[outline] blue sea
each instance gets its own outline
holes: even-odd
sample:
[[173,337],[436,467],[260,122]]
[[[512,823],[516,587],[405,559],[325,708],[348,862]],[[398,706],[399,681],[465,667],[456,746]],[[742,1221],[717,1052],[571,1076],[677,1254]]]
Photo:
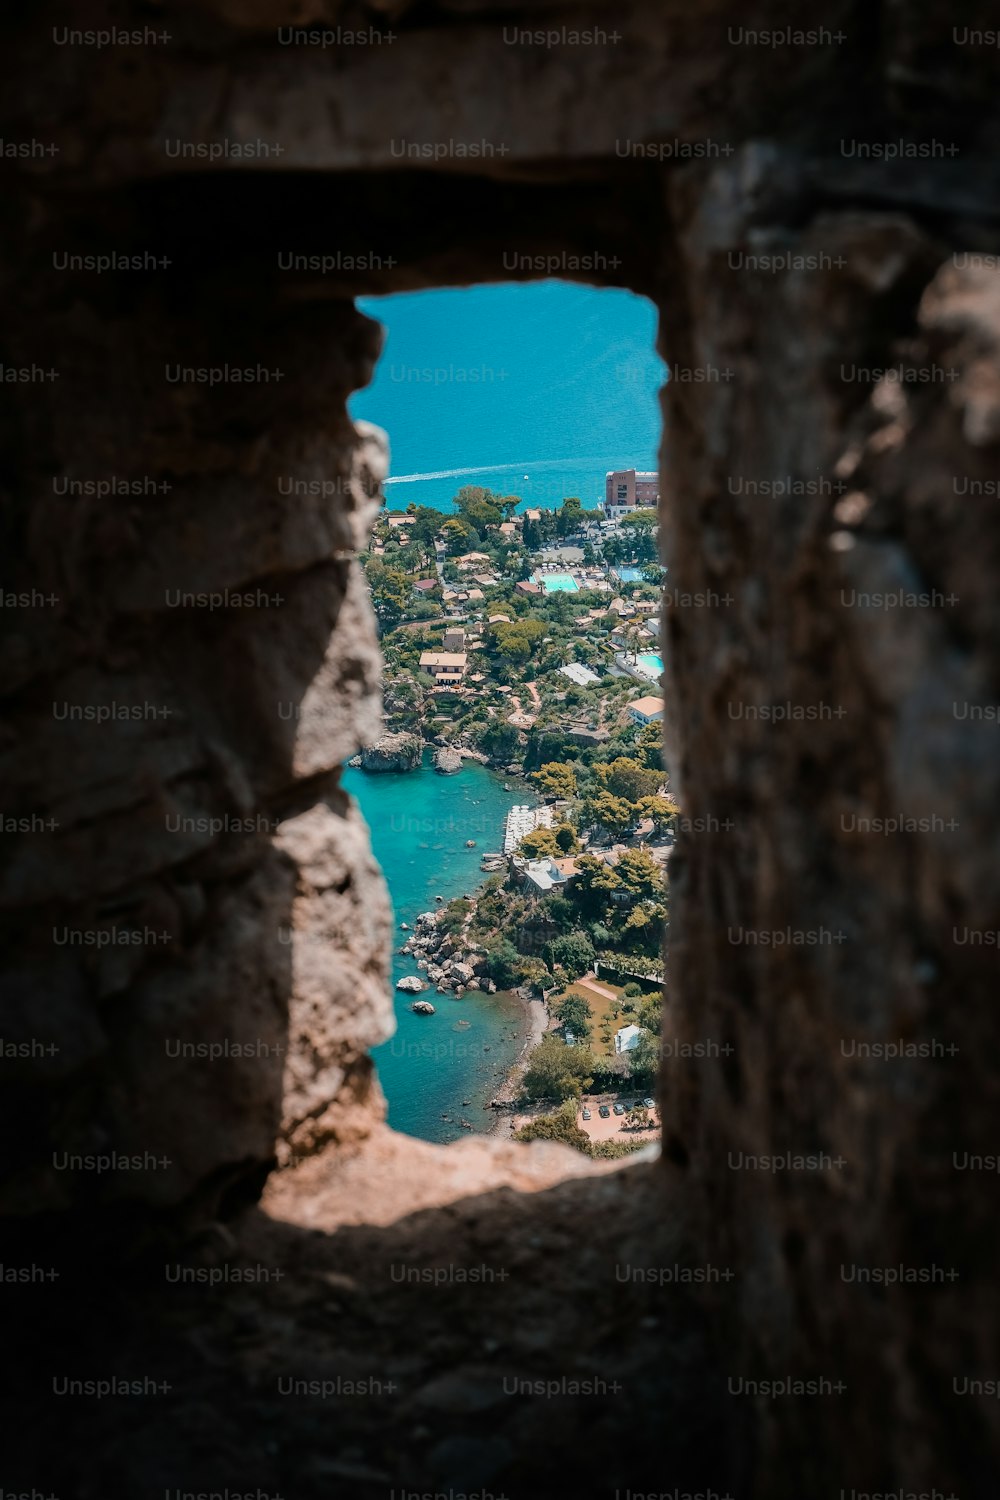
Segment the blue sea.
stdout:
[[[399,923],[406,921],[412,929],[420,912],[435,909],[437,894],[448,900],[476,889],[486,877],[479,871],[482,853],[502,850],[505,815],[512,804],[535,800],[523,782],[510,781],[511,791],[504,791],[504,778],[474,762],[465,762],[460,773],[446,776],[434,771],[427,753],[421,768],[407,773],[371,773],[345,767],[341,784],[357,801],[368,824],[374,852],[385,873],[394,909],[397,948],[408,938]],[[468,1120],[476,1131],[488,1130],[494,1113],[485,1109],[518,1054],[524,1027],[525,1009],[515,996],[472,991],[461,997],[436,993],[433,987],[422,994],[437,1008],[433,1017],[418,1016],[409,1009],[415,996],[394,990],[397,1033],[372,1053],[389,1106],[388,1122],[396,1131],[443,1143],[465,1134],[460,1121]],[[419,975],[414,959],[397,953],[393,959],[392,984],[405,975]]]
[[449,510],[455,491],[466,483],[521,496],[524,506],[550,508],[575,495],[590,509],[603,500],[605,472],[616,467],[656,470],[660,429],[658,391],[667,373],[655,351],[656,313],[652,303],[625,290],[591,288],[557,280],[411,293],[359,300],[359,309],[385,326],[387,339],[371,385],[350,398],[350,415],[375,422],[390,433],[391,465],[386,494],[388,507],[403,510],[411,501]]

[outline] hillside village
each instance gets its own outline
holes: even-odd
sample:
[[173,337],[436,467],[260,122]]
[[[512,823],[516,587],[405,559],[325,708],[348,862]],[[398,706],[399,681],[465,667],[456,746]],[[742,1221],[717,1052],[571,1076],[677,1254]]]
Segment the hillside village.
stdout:
[[[605,506],[591,512],[569,499],[557,510],[515,512],[519,501],[474,486],[461,489],[449,514],[421,506],[382,515],[364,563],[382,633],[386,735],[361,761],[371,769],[419,764],[425,745],[433,746],[437,768],[453,772],[468,755],[530,782],[538,801],[511,809],[501,848],[483,851],[484,887],[422,916],[403,946],[423,976],[400,986],[460,996],[470,989],[513,989],[545,1000],[547,1031],[496,1105],[518,1109],[510,1125],[524,1135],[551,1135],[598,1154],[616,1154],[643,1143],[656,1065],[668,864],[677,812],[662,765],[659,608],[664,572],[656,558],[656,477],[628,471],[609,476]],[[626,1124],[635,1141],[611,1139]],[[433,1013],[426,998],[413,1006]]]

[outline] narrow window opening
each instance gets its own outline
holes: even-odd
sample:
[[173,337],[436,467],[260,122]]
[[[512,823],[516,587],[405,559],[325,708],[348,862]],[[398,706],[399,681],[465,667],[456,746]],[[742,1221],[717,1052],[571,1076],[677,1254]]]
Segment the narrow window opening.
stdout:
[[373,1053],[395,1130],[441,1144],[476,1133],[561,1139],[595,1157],[629,1156],[659,1140],[657,1093],[668,865],[677,811],[662,764],[661,566],[657,549],[661,363],[654,351],[655,311],[648,301],[623,290],[543,282],[400,294],[358,303],[387,330],[372,385],[352,397],[351,414],[386,429],[392,453],[384,506],[362,560],[378,621],[384,660],[385,734],[344,769],[344,785],[359,801],[394,902],[396,1033]]

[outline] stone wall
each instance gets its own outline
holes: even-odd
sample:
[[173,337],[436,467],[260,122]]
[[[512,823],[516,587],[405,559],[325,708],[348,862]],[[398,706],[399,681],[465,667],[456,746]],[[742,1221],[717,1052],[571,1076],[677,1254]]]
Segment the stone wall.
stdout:
[[[388,1032],[387,909],[364,832],[337,786],[337,765],[379,729],[374,628],[349,555],[363,542],[385,456],[376,433],[353,431],[343,405],[377,357],[377,332],[349,303],[356,293],[553,273],[633,287],[660,305],[662,352],[677,369],[666,399],[664,550],[673,594],[665,613],[672,773],[690,819],[672,873],[668,1039],[711,1042],[707,1059],[664,1062],[665,1167],[647,1212],[685,1226],[688,1256],[736,1272],[709,1302],[718,1329],[717,1381],[790,1375],[844,1383],[827,1397],[733,1402],[732,1426],[753,1432],[743,1490],[773,1499],[845,1489],[952,1488],[965,1499],[991,1494],[997,1407],[955,1393],[953,1380],[997,1375],[989,1178],[957,1167],[967,1152],[995,1154],[996,818],[998,346],[997,264],[963,258],[996,252],[996,52],[959,43],[944,5],[833,6],[820,23],[838,36],[793,54],[731,42],[746,16],[730,4],[356,6],[190,1],[169,18],[170,44],[97,52],[51,45],[55,6],[5,24],[5,142],[38,140],[41,151],[8,166],[3,361],[60,375],[9,386],[3,425],[4,587],[40,596],[17,614],[3,653],[5,813],[34,821],[3,845],[4,1037],[42,1042],[40,1055],[6,1061],[4,1210],[19,1216],[112,1205],[144,1226],[186,1204],[197,1215],[257,1189],[270,1164],[364,1132],[378,1107],[365,1050]],[[52,254],[101,248],[166,253],[172,266],[134,279],[54,274]],[[115,1149],[170,1159],[108,1187],[52,1169],[53,1152]],[[365,48],[282,47],[274,28],[314,22],[393,30]],[[614,27],[619,40],[570,50],[504,42],[504,24]],[[211,387],[167,381],[166,367],[222,364],[280,368],[283,380]],[[267,1055],[179,1070],[165,1045],[262,1039]],[[844,1272],[898,1265],[957,1273],[932,1286],[857,1285]],[[56,482],[118,475],[158,486],[126,498],[58,495]],[[282,250],[362,256],[361,268],[283,274]],[[65,947],[55,931],[153,933],[142,946]],[[142,707],[138,719],[70,723],[52,704]],[[251,607],[171,606],[172,592],[254,591]],[[815,1155],[819,1170],[748,1170],[746,1156]],[[754,27],[804,24],[797,8],[779,1],[756,8]],[[935,1054],[889,1061],[857,1050],[902,1039]],[[850,145],[905,141],[923,148],[891,162]],[[284,495],[287,478],[326,481],[333,493]],[[860,832],[857,819],[915,820],[902,831]],[[175,154],[175,142],[219,146],[219,157]],[[974,3],[960,26],[990,26],[986,3]],[[209,818],[243,819],[252,830],[212,832]],[[898,590],[930,596],[925,607],[891,602]],[[907,379],[844,376],[889,366]],[[89,2],[73,24],[109,20]]]
[[[385,436],[346,420],[345,396],[368,379],[380,345],[377,327],[343,302],[271,304],[248,317],[249,284],[191,273],[182,258],[135,281],[56,274],[51,255],[87,244],[84,224],[49,223],[14,267],[4,352],[7,367],[57,373],[8,387],[4,587],[29,596],[3,646],[5,808],[27,831],[6,835],[2,885],[6,937],[4,1037],[33,1054],[7,1065],[4,1209],[14,1212],[148,1204],[160,1209],[258,1185],[269,1162],[357,1132],[382,1109],[366,1050],[389,1035],[388,904],[361,819],[338,786],[339,765],[381,730],[374,616],[353,554],[365,541],[386,463]],[[148,1168],[98,1177],[53,1166],[64,1153],[151,1154]],[[251,384],[191,384],[177,371],[228,365],[265,373]],[[123,211],[97,242],[124,250],[158,237]]]

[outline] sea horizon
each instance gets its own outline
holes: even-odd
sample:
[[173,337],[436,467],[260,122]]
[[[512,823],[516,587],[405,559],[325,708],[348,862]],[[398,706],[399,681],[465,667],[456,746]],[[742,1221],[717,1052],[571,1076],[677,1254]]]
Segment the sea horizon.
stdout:
[[502,284],[358,299],[358,309],[385,326],[385,345],[370,385],[351,396],[349,413],[386,429],[390,442],[390,470],[384,487],[388,509],[404,509],[412,502],[450,512],[456,490],[468,482],[521,498],[521,508],[555,509],[567,496],[577,496],[587,509],[603,501],[605,473],[616,468],[657,469],[661,420],[658,395],[667,370],[655,351],[656,313],[650,302],[628,291],[555,281]]

